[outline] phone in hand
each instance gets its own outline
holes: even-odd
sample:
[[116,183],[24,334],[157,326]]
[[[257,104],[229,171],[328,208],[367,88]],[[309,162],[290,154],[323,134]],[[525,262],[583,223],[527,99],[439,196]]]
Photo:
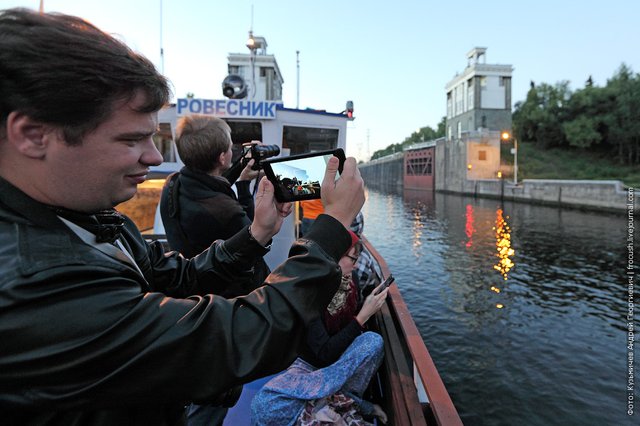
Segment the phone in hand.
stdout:
[[375,292],[376,295],[383,291],[383,290],[387,288],[393,283],[395,279],[391,273],[385,280],[379,288],[380,289]]
[[321,185],[329,159],[333,156],[339,158],[339,166],[336,180],[342,171],[345,159],[344,151],[339,148],[331,150],[279,158],[270,158],[261,162],[262,166],[267,177],[273,184],[275,189],[274,194],[277,201],[282,202],[316,199],[321,198]]

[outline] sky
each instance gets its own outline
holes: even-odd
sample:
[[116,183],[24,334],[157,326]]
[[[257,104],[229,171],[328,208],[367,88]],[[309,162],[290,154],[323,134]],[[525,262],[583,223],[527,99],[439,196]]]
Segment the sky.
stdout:
[[[618,0],[459,1],[427,0],[364,1],[238,0],[43,0],[45,12],[60,12],[80,16],[107,32],[114,34],[135,50],[147,56],[171,81],[175,98],[184,97],[190,92],[199,98],[222,99],[221,84],[227,72],[227,54],[232,53],[249,53],[245,45],[249,30],[268,41],[267,53],[275,56],[284,79],[283,102],[285,107],[295,108],[299,96],[299,107],[341,112],[348,100],[353,100],[355,121],[349,123],[347,133],[347,155],[366,161],[374,151],[401,142],[423,126],[435,128],[446,113],[446,84],[466,68],[466,54],[475,47],[486,47],[486,64],[509,64],[513,66],[512,85],[512,103],[524,100],[531,82],[553,84],[568,79],[572,90],[581,89],[590,75],[597,86],[604,86],[623,62],[636,73],[640,72],[640,0]],[[0,8],[21,7],[38,8],[41,0],[0,0]],[[299,51],[299,80],[295,51]]]

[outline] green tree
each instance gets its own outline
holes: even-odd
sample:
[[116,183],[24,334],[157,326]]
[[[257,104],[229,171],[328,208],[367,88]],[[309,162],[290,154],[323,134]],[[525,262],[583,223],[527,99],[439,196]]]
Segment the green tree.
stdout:
[[539,108],[534,109],[533,119],[537,122],[536,141],[544,147],[557,147],[565,145],[565,135],[562,127],[562,123],[566,115],[566,106],[571,94],[568,81],[562,81],[553,86],[542,83],[537,90]]
[[397,144],[393,144],[388,146],[384,149],[380,150],[374,152],[371,158],[372,160],[396,153],[397,152],[402,152],[403,148],[402,144],[398,143]]
[[606,141],[607,127],[605,121],[605,115],[614,107],[606,93],[605,88],[595,87],[591,80],[587,80],[584,88],[574,92],[567,104],[567,113],[563,124],[563,128],[569,146],[584,149],[590,148],[595,149],[601,145],[601,142]]
[[512,115],[512,124],[514,133],[518,140],[536,142],[538,123],[536,120],[537,110],[542,108],[538,99],[538,95],[537,90],[534,84],[531,84],[531,87],[527,94],[526,98],[524,102],[518,101],[514,106],[514,111]]
[[523,141],[531,141],[543,147],[563,147],[612,153],[620,163],[632,165],[640,163],[640,74],[635,74],[623,63],[614,75],[603,88],[596,86],[590,76],[585,83],[585,87],[573,93],[569,89],[569,82],[563,81],[553,86],[544,83],[536,86],[533,83],[525,101],[516,103],[513,116],[513,125],[516,136]]
[[612,147],[618,159],[621,164],[640,164],[640,75],[634,74],[628,66],[622,64],[614,76],[606,83],[607,94],[614,107],[610,109],[604,120],[607,126],[607,141]]
[[438,123],[436,132],[437,136],[437,138],[445,137],[446,135],[446,116],[443,116],[440,122]]
[[568,81],[561,81],[554,86],[544,83],[537,86],[532,85],[525,101],[516,103],[512,120],[516,135],[521,140],[534,142],[546,148],[563,146],[567,143],[562,124],[567,114],[567,104],[571,96]]
[[562,126],[569,146],[580,148],[586,148],[599,143],[603,138],[597,129],[598,120],[586,115],[582,115],[571,121],[565,122]]
[[392,144],[383,149],[374,152],[371,158],[372,160],[396,153],[397,152],[402,152],[404,148],[417,143],[434,140],[439,138],[445,136],[446,117],[443,117],[438,125],[438,129],[435,130],[429,126],[425,126],[414,132],[401,143]]

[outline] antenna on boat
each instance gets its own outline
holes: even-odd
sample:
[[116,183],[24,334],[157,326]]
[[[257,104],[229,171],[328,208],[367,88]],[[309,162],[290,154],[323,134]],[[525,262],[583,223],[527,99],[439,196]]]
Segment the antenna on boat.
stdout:
[[252,3],[251,8],[251,23],[249,33],[249,38],[246,45],[249,48],[250,52],[251,79],[251,83],[249,88],[250,94],[249,99],[255,99],[256,90],[255,67],[256,51],[258,47],[255,39],[253,35],[253,10],[254,5]]
[[160,58],[161,74],[165,75],[164,74],[164,61],[163,40],[163,0],[159,0],[160,2]]
[[252,3],[251,8],[251,16],[250,31],[252,34],[253,29],[253,25],[254,11],[254,6]]
[[296,56],[297,76],[297,82],[296,103],[296,109],[299,109],[299,101],[300,81],[300,68],[299,55],[300,51],[296,49]]

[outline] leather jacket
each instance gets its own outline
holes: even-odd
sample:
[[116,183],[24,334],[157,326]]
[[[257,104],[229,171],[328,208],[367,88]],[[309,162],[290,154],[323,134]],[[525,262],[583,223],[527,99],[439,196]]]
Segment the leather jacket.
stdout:
[[228,299],[210,294],[246,278],[256,258],[265,252],[244,230],[227,241],[214,243],[208,250],[189,260],[176,253],[165,253],[160,243],[147,243],[130,220],[126,222],[120,240],[138,265],[108,255],[83,241],[52,210],[30,198],[0,178],[0,422],[4,425],[178,425],[184,422],[184,403],[207,403],[231,387],[284,369],[296,358],[306,326],[318,310],[326,307],[339,283],[340,270],[337,261],[350,246],[350,236],[343,226],[330,216],[322,215],[306,238],[298,240],[291,248],[290,258],[269,275],[264,286],[243,297]]

